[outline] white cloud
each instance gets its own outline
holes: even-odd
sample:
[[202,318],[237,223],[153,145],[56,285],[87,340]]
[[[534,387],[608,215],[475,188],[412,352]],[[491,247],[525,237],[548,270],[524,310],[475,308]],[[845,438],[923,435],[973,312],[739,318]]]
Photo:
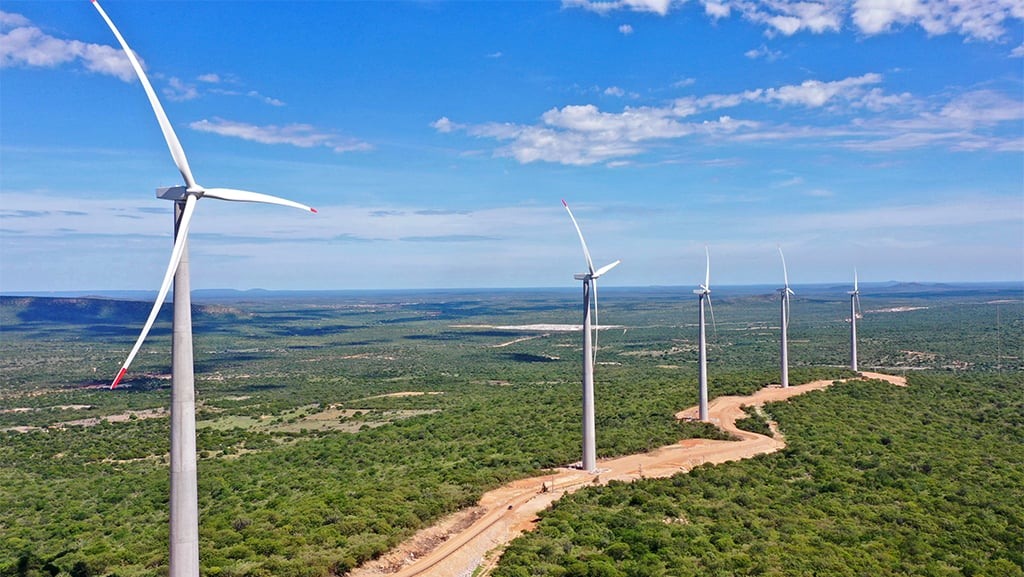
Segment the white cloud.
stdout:
[[31,25],[29,21],[20,15],[0,11],[0,68],[15,67],[39,67],[52,68],[62,64],[78,61],[89,71],[114,76],[126,82],[130,82],[136,77],[127,58],[121,50],[108,46],[58,38],[52,36]]
[[715,1],[705,1],[704,4],[706,14],[714,19],[726,18],[730,16],[731,10],[728,4],[726,3]]
[[285,106],[285,102],[275,98],[265,96],[254,90],[252,90],[247,93],[247,96],[257,99],[261,101],[266,104],[277,107]]
[[[858,123],[856,137],[844,143],[845,147],[860,150],[885,151],[903,150],[931,146],[941,146],[954,150],[966,151],[989,150],[1000,152],[1018,152],[1022,150],[1022,140],[1016,127],[1024,118],[1024,103],[1000,93],[990,90],[976,90],[957,95],[948,101],[932,109],[921,111],[911,117],[892,120],[881,118]],[[1006,125],[1014,127],[1011,134],[1004,134],[999,130]]]
[[1024,57],[1024,43],[1012,49],[1009,55],[1014,58],[1020,58]]
[[196,79],[202,82],[215,84],[219,84],[221,81],[221,76],[215,73],[209,73],[201,75]]
[[542,120],[549,126],[592,135],[596,138],[605,141],[617,141],[624,140],[634,142],[653,139],[679,137],[693,132],[693,128],[681,123],[670,117],[671,113],[666,109],[645,107],[641,108],[627,108],[621,113],[608,113],[599,111],[596,106],[590,105],[574,106],[570,105],[559,109],[552,109],[542,114]]
[[808,196],[816,198],[829,198],[834,196],[834,193],[832,191],[825,189],[817,188],[809,190],[805,193]]
[[[849,22],[864,34],[872,35],[890,32],[896,27],[918,25],[930,35],[955,33],[974,40],[997,41],[1006,36],[1006,25],[1011,21],[1024,19],[1024,5],[1018,0],[852,0],[787,0],[701,0],[706,15],[716,21],[737,14],[746,20],[766,27],[766,35],[773,36],[779,34],[789,36],[805,31],[817,34],[841,31]],[[562,0],[564,8],[577,8],[603,15],[618,11],[641,12],[667,16],[673,7],[685,4],[685,0]]]
[[184,101],[193,100],[199,97],[199,93],[195,85],[189,84],[182,81],[176,77],[171,77],[168,81],[168,86],[163,91],[164,95],[172,101]]
[[751,59],[757,59],[762,58],[770,62],[777,60],[782,56],[782,52],[769,49],[766,45],[762,44],[759,48],[749,50],[743,55]]
[[837,0],[802,0],[798,1],[786,0],[724,0],[726,1],[705,2],[705,12],[716,19],[727,16],[734,10],[749,21],[767,26],[769,36],[779,33],[789,36],[804,30],[814,33],[836,32],[841,29],[844,16],[845,3]]
[[[889,94],[882,88],[883,76],[875,72],[833,81],[808,80],[798,84],[746,90],[742,92],[683,97],[660,106],[626,107],[619,112],[603,111],[593,104],[558,106],[543,113],[535,126],[493,122],[476,125],[459,125],[445,116],[431,125],[440,132],[464,131],[471,136],[503,142],[494,154],[514,158],[523,163],[540,161],[576,165],[622,165],[623,160],[667,145],[663,143],[691,139],[756,143],[790,141],[804,141],[837,148],[871,151],[881,151],[940,146],[952,150],[1018,151],[1024,142],[1014,127],[1024,118],[1024,103],[994,90],[969,91],[939,103],[919,101],[907,93]],[[786,124],[741,117],[766,105],[798,109],[788,114]],[[718,114],[716,118],[699,119],[704,115],[734,108],[738,114]],[[815,112],[802,125],[799,108]]]
[[210,120],[205,119],[190,123],[191,129],[266,144],[286,144],[303,148],[317,147],[321,146],[331,148],[336,152],[363,151],[373,149],[369,144],[352,139],[341,139],[335,134],[320,131],[310,124],[291,124],[280,126],[274,125],[260,126],[217,118]]
[[772,184],[773,188],[787,188],[795,186],[804,184],[805,180],[803,177],[795,176],[779,182]]
[[667,14],[674,0],[563,0],[562,5],[567,8],[578,8],[604,15],[619,10],[654,13],[663,16]]
[[[815,80],[809,80],[800,84],[767,89],[762,93],[765,100],[774,101],[784,104],[797,104],[809,107],[821,107],[833,99],[854,100],[864,95],[863,86],[870,84],[879,84],[882,80],[881,74],[869,73],[858,77],[852,77],[838,81],[826,82]],[[878,102],[877,96],[873,101]]]
[[1003,122],[1024,120],[1024,102],[990,90],[979,90],[960,95],[941,108],[939,116],[961,126],[990,125]]
[[25,17],[19,14],[0,11],[0,29],[4,29],[16,27],[26,26],[30,25],[30,21]]
[[603,94],[611,96],[621,97],[625,95],[625,91],[621,88],[616,86],[610,86],[603,91]]
[[618,31],[624,35],[629,35],[633,34],[634,30],[632,26],[628,24],[623,24],[618,27]]
[[441,133],[449,133],[457,129],[462,127],[454,123],[447,117],[442,117],[429,125]]
[[713,94],[700,97],[685,97],[676,99],[672,105],[674,114],[680,116],[690,116],[704,111],[735,107],[747,102],[761,102],[812,108],[819,108],[829,104],[845,103],[854,109],[864,108],[877,111],[906,102],[911,97],[907,94],[895,95],[887,94],[879,88],[866,88],[870,85],[882,83],[882,75],[875,73],[869,73],[858,77],[851,77],[836,81],[807,80],[798,85],[786,85],[774,88],[754,89],[732,94]]
[[853,21],[861,31],[869,35],[890,32],[895,26],[918,25],[930,35],[940,35],[954,32],[975,40],[996,41],[1005,35],[1005,22],[1024,18],[1024,6],[1017,0],[856,0],[853,4]]

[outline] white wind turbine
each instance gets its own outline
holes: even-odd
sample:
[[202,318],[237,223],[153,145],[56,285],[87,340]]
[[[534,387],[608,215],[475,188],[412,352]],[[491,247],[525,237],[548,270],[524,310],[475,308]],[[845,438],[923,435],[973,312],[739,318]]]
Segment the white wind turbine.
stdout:
[[198,504],[194,381],[189,270],[187,252],[188,232],[198,199],[205,197],[224,200],[276,204],[316,212],[312,208],[296,202],[264,194],[235,189],[202,187],[194,179],[182,147],[139,61],[111,20],[96,0],[91,1],[111,30],[125,52],[147,95],[173,159],[186,185],[157,189],[157,197],[175,201],[174,222],[175,238],[169,264],[155,302],[141,333],[110,387],[115,388],[125,375],[152,326],[174,280],[174,306],[172,352],[172,383],[170,469],[170,552],[169,561],[171,577],[199,577],[198,538]]
[[583,350],[582,354],[583,366],[582,386],[583,390],[583,413],[582,470],[590,472],[596,471],[596,444],[593,373],[595,348],[592,344],[592,330],[590,317],[591,301],[591,283],[593,283],[593,302],[595,322],[599,331],[597,320],[597,279],[619,264],[617,260],[599,269],[594,269],[590,254],[580,228],[567,203],[563,200],[562,202],[572,221],[580,240],[589,272],[575,274],[574,279],[583,281]]
[[783,252],[780,246],[778,249],[783,264],[785,286],[777,290],[781,296],[781,313],[780,318],[781,330],[780,353],[781,387],[788,388],[789,384],[788,373],[788,349],[787,336],[790,312],[790,295],[796,294],[789,288],[788,277],[788,273]]
[[855,268],[854,290],[848,293],[851,297],[851,314],[850,325],[851,329],[850,336],[850,367],[852,371],[858,372],[857,347],[857,341],[856,324],[858,315],[858,311],[862,310],[860,306],[858,281],[856,268]]
[[704,304],[706,299],[714,325],[714,316],[710,296],[710,258],[708,248],[705,247],[707,265],[706,270],[705,283],[692,291],[699,296],[699,419],[704,422],[709,421],[708,412],[707,367],[705,321]]

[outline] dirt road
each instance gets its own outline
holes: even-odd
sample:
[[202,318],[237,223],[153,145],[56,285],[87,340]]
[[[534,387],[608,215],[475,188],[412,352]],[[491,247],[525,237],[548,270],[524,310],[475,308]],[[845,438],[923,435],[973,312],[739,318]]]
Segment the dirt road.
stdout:
[[[740,441],[719,441],[703,439],[689,439],[645,453],[601,460],[596,474],[565,468],[546,476],[519,480],[485,494],[476,507],[455,513],[432,527],[423,530],[388,554],[351,572],[351,577],[403,577],[422,576],[469,577],[479,567],[478,576],[487,575],[496,563],[505,545],[517,536],[535,526],[537,513],[546,508],[563,495],[593,484],[604,484],[611,480],[630,481],[642,478],[662,478],[707,463],[721,463],[773,452],[785,447],[785,442],[773,426],[774,438],[736,429],[735,422],[745,416],[741,406],[759,406],[828,387],[833,380],[813,382],[784,389],[777,386],[766,387],[749,396],[716,397],[709,403],[709,418],[719,427],[737,437]],[[906,378],[862,371],[863,378],[884,380],[898,386],[906,386]],[[692,419],[697,417],[697,406],[675,414],[678,419]]]

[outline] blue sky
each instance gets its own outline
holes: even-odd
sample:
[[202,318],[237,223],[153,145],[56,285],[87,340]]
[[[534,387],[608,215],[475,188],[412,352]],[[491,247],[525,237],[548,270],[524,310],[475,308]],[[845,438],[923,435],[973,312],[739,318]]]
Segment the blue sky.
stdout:
[[[711,247],[713,284],[781,283],[777,245],[785,250],[792,283],[849,282],[856,266],[863,281],[1024,280],[1024,4],[1019,0],[807,0],[627,0],[616,2],[106,2],[102,4],[143,62],[201,183],[275,194],[315,206],[317,215],[275,206],[200,200],[191,232],[193,288],[313,289],[570,286],[584,264],[577,237],[560,201],[566,198],[580,223],[597,266],[620,258],[624,263],[603,279],[611,286],[694,285],[704,278],[704,245]],[[154,196],[155,187],[181,184],[147,100],[110,31],[89,2],[6,2],[0,22],[0,291],[157,289],[171,249],[171,205]]]

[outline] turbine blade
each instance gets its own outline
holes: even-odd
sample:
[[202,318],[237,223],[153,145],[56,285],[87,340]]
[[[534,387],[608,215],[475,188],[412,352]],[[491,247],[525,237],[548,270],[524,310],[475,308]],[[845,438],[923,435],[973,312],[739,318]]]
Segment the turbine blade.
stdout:
[[563,198],[562,202],[570,217],[580,239],[582,247],[588,268],[588,272],[592,275],[596,272],[592,264],[592,260],[583,235],[579,226],[571,210],[565,200]]
[[705,246],[706,258],[706,271],[705,282],[703,286],[704,289],[709,291],[710,283],[710,261],[709,250],[706,244]]
[[310,212],[317,213],[316,209],[300,203],[286,199],[261,193],[234,189],[222,188],[211,188],[204,191],[203,196],[228,201],[262,203],[279,205],[296,208]]
[[717,339],[717,327],[713,310],[710,294],[707,294],[708,304],[713,326],[714,333]]
[[596,279],[597,278],[603,275],[615,267],[622,261],[617,260],[599,269],[592,274],[592,278]]
[[594,331],[592,352],[593,356],[593,362],[596,366],[597,360],[598,343],[600,324],[599,325],[598,303],[598,291],[596,278],[593,278],[592,281],[594,301],[594,320],[593,327]]
[[778,249],[781,258],[784,271],[784,275],[785,287],[788,291],[789,287],[788,278],[788,273],[784,256],[781,246]]
[[858,292],[858,281],[857,270],[855,267],[854,292]]
[[100,5],[97,0],[92,0],[93,5],[107,24],[120,44],[142,84],[158,122],[172,157],[188,188],[193,189],[199,188],[194,179],[190,169],[183,149],[156,94],[135,54],[130,48],[112,21]]
[[859,314],[863,318],[863,314],[860,301],[859,294],[860,293],[856,293],[855,296],[855,306],[856,304],[855,316]]
[[124,376],[139,351],[153,324],[164,302],[183,254],[190,224],[197,200],[195,196],[189,195],[185,203],[171,255],[170,261],[153,307],[142,331],[116,377],[111,385],[111,389],[115,388]]
[[785,301],[786,311],[786,326],[788,330],[790,323],[790,317],[791,309],[790,304],[789,295],[786,295]]

